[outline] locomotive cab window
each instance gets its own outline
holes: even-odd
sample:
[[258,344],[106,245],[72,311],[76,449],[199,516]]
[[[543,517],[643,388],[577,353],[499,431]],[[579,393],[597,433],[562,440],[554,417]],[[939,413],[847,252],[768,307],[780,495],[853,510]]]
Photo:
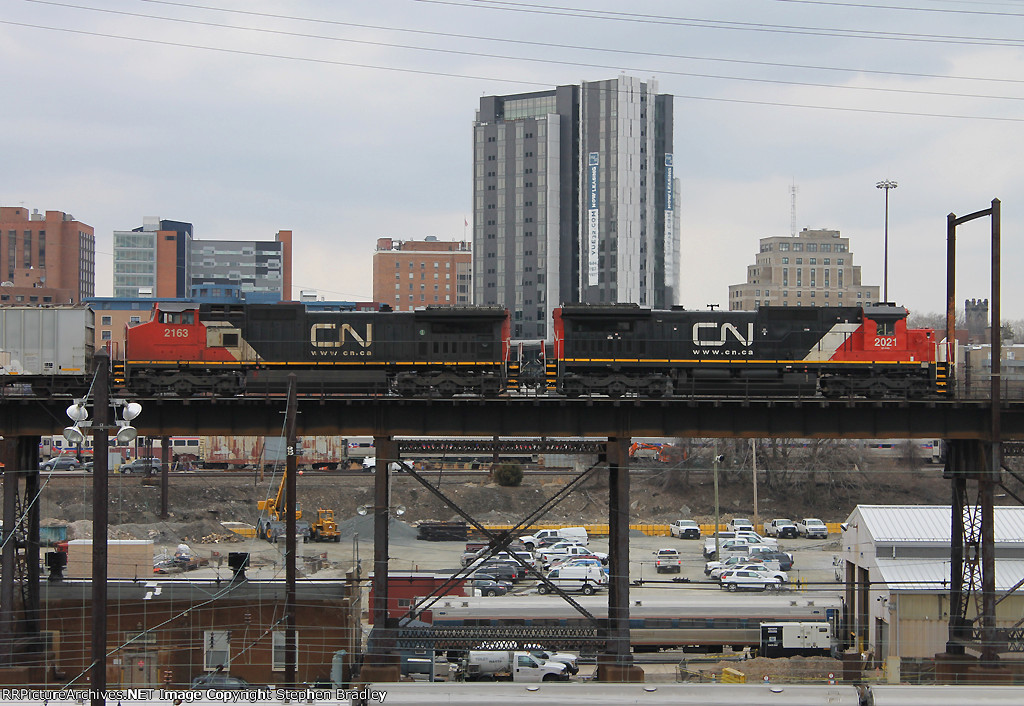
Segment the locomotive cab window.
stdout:
[[896,334],[895,327],[895,321],[880,321],[876,322],[876,336],[893,336]]
[[161,323],[168,324],[177,324],[190,325],[194,324],[194,311],[187,311],[183,312],[161,312]]

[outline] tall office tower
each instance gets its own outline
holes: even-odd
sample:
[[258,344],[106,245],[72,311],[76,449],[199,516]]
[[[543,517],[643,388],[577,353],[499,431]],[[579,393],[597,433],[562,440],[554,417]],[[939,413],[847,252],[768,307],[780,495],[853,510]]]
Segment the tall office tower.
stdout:
[[473,282],[474,304],[506,306],[512,313],[515,339],[551,339],[551,310],[565,302],[600,303],[629,302],[661,309],[675,303],[679,276],[678,247],[679,220],[673,197],[677,186],[672,163],[673,96],[656,93],[655,83],[622,76],[616,79],[557,87],[547,91],[481,98],[474,126]]
[[270,302],[291,300],[291,253],[292,231],[280,231],[273,241],[194,240],[191,247],[190,296],[200,298],[241,296],[250,302],[258,298]]
[[824,229],[811,230],[803,229],[795,237],[781,236],[762,238],[755,264],[747,267],[747,282],[729,286],[729,310],[753,310],[762,305],[789,306],[850,306],[879,302],[879,286],[864,286],[861,280],[861,267],[853,265],[853,253],[849,247],[849,238],[840,237],[840,231]]
[[373,300],[388,304],[396,311],[407,311],[428,306],[464,306],[471,303],[471,245],[464,241],[439,241],[435,236],[428,236],[422,241],[402,241],[389,238],[379,238],[373,258]]
[[115,298],[151,298],[155,297],[184,298],[189,296],[190,272],[190,255],[193,224],[150,217],[145,217],[143,226],[129,231],[114,231],[114,281],[113,292]]
[[43,305],[76,304],[95,294],[95,238],[93,228],[60,211],[46,211],[44,215],[35,209],[30,213],[25,207],[0,207],[0,305]]

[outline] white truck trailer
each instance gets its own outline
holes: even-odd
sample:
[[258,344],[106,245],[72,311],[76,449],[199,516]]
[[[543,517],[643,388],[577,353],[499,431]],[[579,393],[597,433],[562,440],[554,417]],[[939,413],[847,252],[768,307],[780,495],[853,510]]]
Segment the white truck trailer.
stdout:
[[465,658],[458,661],[457,677],[469,681],[492,680],[501,680],[521,682],[544,682],[569,680],[567,667],[564,663],[539,659],[527,651],[481,650],[470,650]]

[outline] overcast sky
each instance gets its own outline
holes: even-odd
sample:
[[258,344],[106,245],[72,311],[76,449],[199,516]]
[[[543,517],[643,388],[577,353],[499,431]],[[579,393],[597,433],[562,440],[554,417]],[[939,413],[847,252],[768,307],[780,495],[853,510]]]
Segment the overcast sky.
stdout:
[[[728,285],[744,281],[761,237],[790,234],[795,184],[795,227],[839,229],[848,238],[866,284],[882,285],[884,194],[875,183],[895,179],[889,206],[889,298],[919,312],[941,312],[945,306],[946,214],[969,214],[1002,199],[1003,317],[1024,318],[1021,200],[1024,196],[1024,2],[935,0],[738,0],[692,1],[551,0],[534,3],[485,0],[243,0],[85,0],[66,2],[0,0],[0,204],[67,212],[96,229],[98,296],[112,294],[112,232],[141,226],[145,215],[192,222],[197,239],[271,239],[279,229],[294,231],[294,291],[313,288],[328,299],[371,299],[371,257],[378,237],[471,239],[471,126],[480,96],[523,92],[626,74],[657,80],[659,92],[674,94],[676,174],[681,178],[682,305],[728,304]],[[989,297],[989,220],[984,218],[959,228],[957,300]]]

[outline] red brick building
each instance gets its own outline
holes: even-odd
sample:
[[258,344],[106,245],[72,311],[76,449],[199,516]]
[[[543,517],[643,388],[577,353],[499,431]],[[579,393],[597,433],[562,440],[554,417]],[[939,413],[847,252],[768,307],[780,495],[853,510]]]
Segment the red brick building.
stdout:
[[60,211],[47,211],[43,214],[20,207],[0,207],[0,305],[40,305],[79,304],[83,298],[95,295],[95,238],[93,228]]
[[428,306],[464,306],[472,303],[472,261],[471,244],[466,241],[440,241],[429,235],[424,241],[402,241],[389,238],[379,238],[373,260],[373,300],[390,305],[396,311],[407,311]]
[[[111,581],[108,586],[107,647],[107,684],[110,689],[159,687],[165,685],[185,688],[197,677],[223,665],[223,672],[257,685],[284,685],[284,620],[285,586],[284,581],[220,581],[170,577],[158,580],[148,577],[137,581]],[[22,637],[12,667],[0,667],[0,683],[59,688],[86,672],[90,663],[93,618],[90,581],[66,580],[40,583],[40,640]],[[360,595],[359,584],[350,573],[348,580],[302,580],[296,588],[296,683],[324,683],[329,681],[335,654],[343,650],[348,673],[361,648]],[[75,688],[88,688],[87,673],[71,685]]]

